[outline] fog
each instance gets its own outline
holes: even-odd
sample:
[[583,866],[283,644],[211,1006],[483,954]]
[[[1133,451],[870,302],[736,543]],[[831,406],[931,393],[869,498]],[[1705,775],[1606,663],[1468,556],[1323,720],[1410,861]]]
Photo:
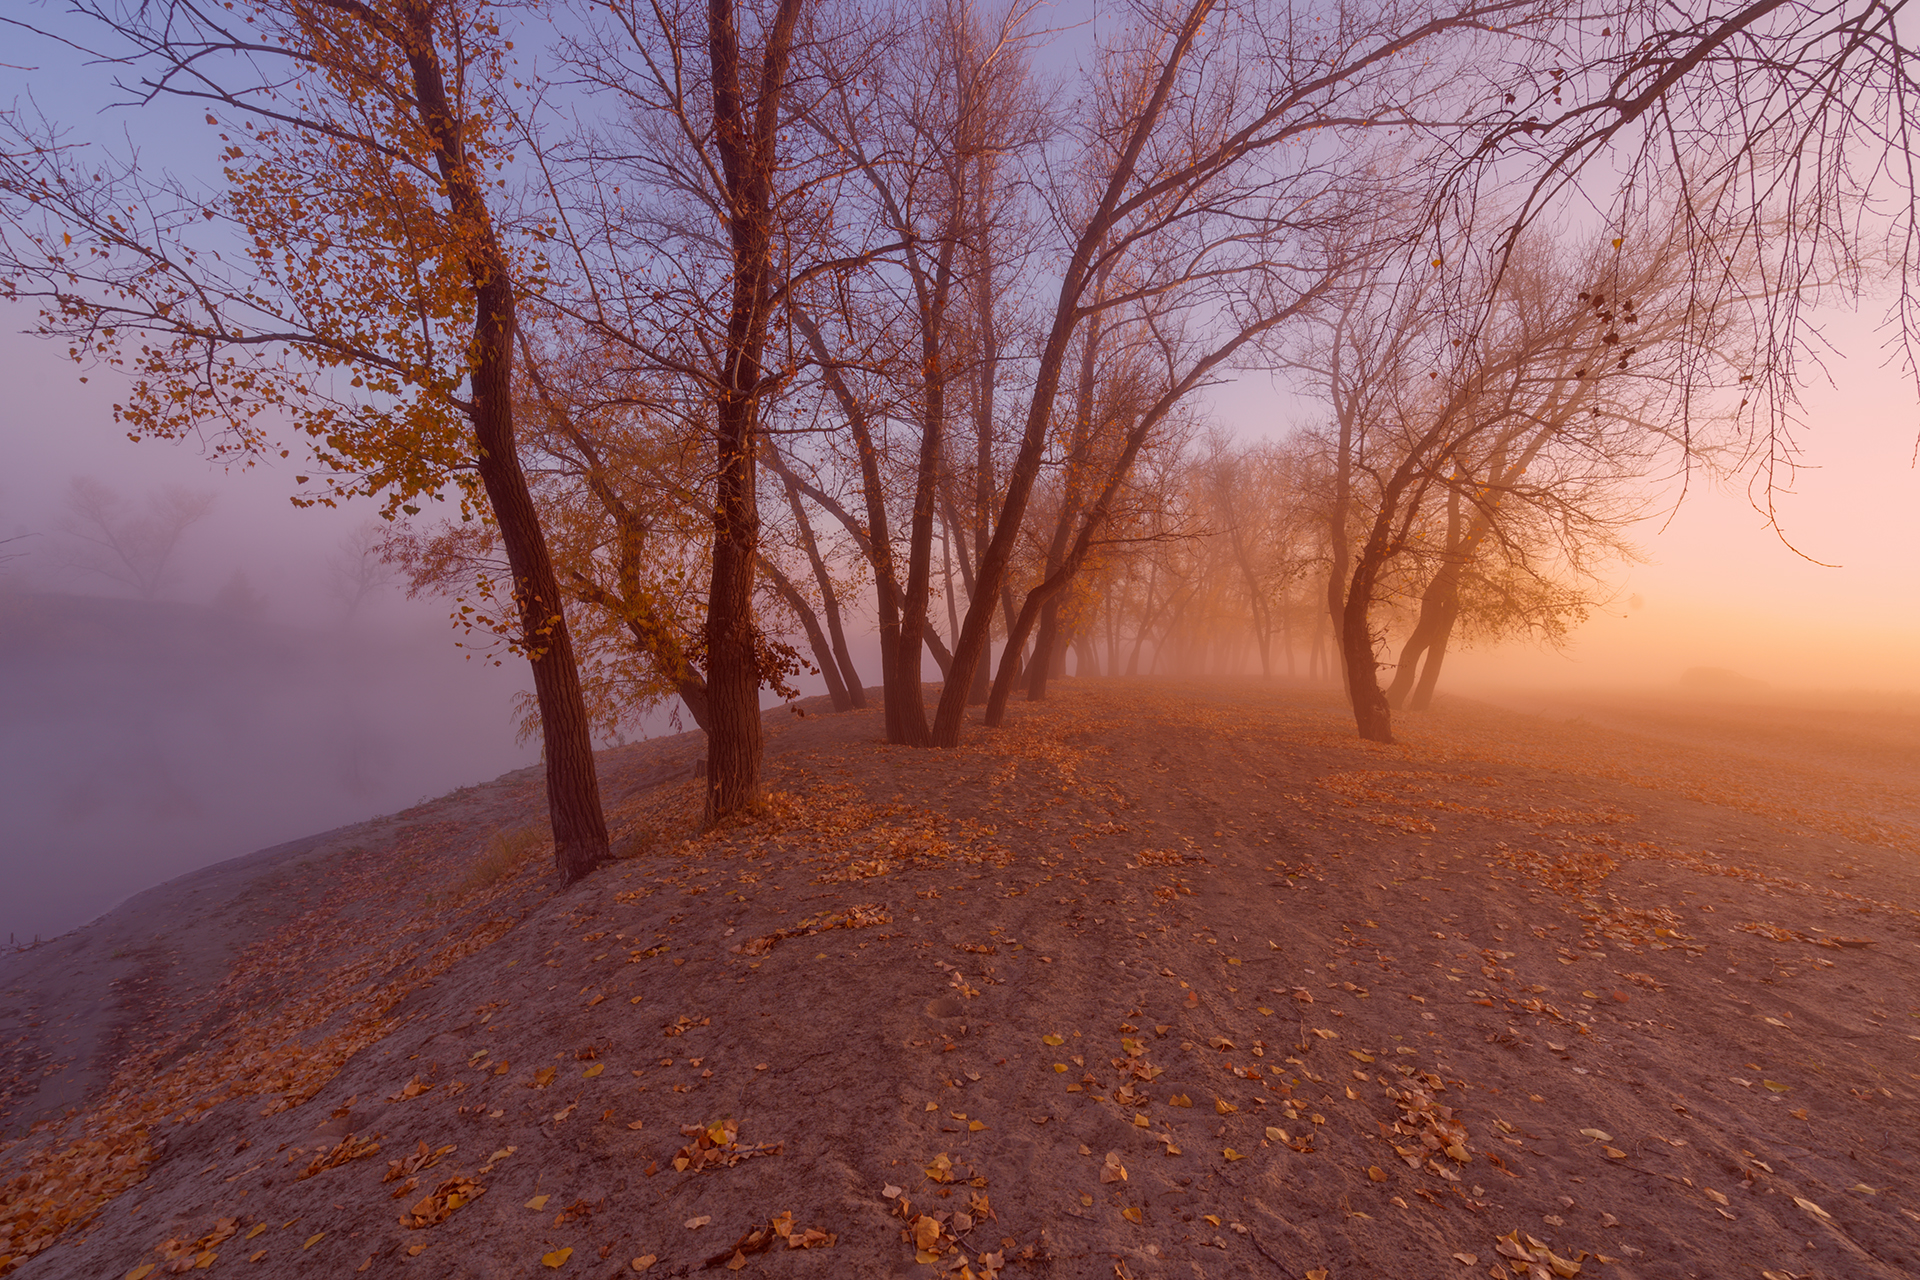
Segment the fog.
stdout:
[[531,752],[514,744],[508,711],[518,672],[462,663],[442,630],[381,619],[382,625],[335,631],[289,625],[208,605],[63,594],[15,587],[0,596],[0,805],[8,892],[0,902],[0,936],[50,936],[92,919],[132,892],[208,863],[387,811],[529,762]]
[[[511,700],[527,681],[516,659],[498,667],[459,648],[442,600],[409,601],[383,574],[354,547],[374,510],[295,511],[290,477],[267,467],[229,472],[210,466],[191,444],[131,443],[113,427],[107,387],[79,383],[77,370],[35,340],[9,333],[0,343],[10,393],[0,414],[0,624],[0,939],[49,936],[88,922],[134,892],[200,866],[386,812],[537,760],[537,748],[516,744]],[[99,500],[95,514],[133,539],[132,559],[152,571],[151,520],[177,498],[202,506],[149,582],[100,545],[101,524],[75,505],[88,490]]]

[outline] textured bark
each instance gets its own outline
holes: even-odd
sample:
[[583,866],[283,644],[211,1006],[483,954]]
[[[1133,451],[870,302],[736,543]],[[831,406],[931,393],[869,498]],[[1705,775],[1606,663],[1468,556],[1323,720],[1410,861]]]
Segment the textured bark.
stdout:
[[750,807],[759,801],[763,732],[758,699],[760,672],[751,610],[759,528],[755,471],[760,448],[759,409],[773,272],[772,225],[780,107],[801,0],[781,0],[765,31],[761,65],[751,100],[742,81],[741,53],[731,0],[708,0],[708,32],[715,142],[724,176],[728,233],[733,272],[723,359],[714,371],[713,401],[716,478],[712,564],[706,632],[709,717],[706,815],[712,821]]
[[470,345],[471,420],[477,449],[476,465],[499,529],[513,578],[523,646],[530,661],[541,720],[549,810],[557,866],[566,884],[579,880],[611,857],[592,748],[591,731],[555,571],[515,446],[511,379],[516,319],[513,279],[484,198],[484,180],[473,173],[461,134],[463,123],[452,109],[432,36],[431,15],[424,4],[406,3],[398,9],[413,87],[422,120],[433,139],[435,157],[462,241],[466,269],[475,291],[475,323]]
[[1379,683],[1368,614],[1379,568],[1384,562],[1385,554],[1369,554],[1377,549],[1371,546],[1358,558],[1352,581],[1346,593],[1345,612],[1339,632],[1340,646],[1346,674],[1348,692],[1359,736],[1366,740],[1389,744],[1393,742],[1390,707]]

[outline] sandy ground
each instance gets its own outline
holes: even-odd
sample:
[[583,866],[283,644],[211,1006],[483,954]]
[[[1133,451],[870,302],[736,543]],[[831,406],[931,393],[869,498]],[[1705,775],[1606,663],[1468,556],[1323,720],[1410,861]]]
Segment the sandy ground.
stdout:
[[1308,690],[1079,681],[952,754],[886,748],[876,713],[772,717],[768,809],[750,823],[699,833],[689,738],[625,747],[602,762],[621,862],[562,893],[536,847],[508,877],[474,885],[468,875],[489,834],[539,820],[538,777],[514,774],[369,825],[245,858],[153,890],[89,929],[4,963],[11,1131],[63,1108],[0,1152],[0,1244],[20,1276],[149,1276],[196,1269],[275,1275],[687,1275],[708,1269],[797,1276],[1309,1276],[1897,1277],[1919,1272],[1920,858],[1920,789],[1901,784],[1899,746],[1855,735],[1868,769],[1701,742],[1458,702],[1405,721],[1400,746],[1359,744],[1332,696]]

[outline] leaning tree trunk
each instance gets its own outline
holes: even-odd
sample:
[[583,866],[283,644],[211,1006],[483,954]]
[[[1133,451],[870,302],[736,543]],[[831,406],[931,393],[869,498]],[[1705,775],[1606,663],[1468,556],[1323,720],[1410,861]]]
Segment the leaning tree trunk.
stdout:
[[1379,687],[1369,614],[1377,577],[1386,556],[1378,538],[1374,538],[1356,559],[1353,578],[1346,595],[1345,607],[1338,633],[1348,692],[1360,738],[1381,743],[1392,743],[1391,711],[1384,693]]
[[511,377],[516,324],[513,278],[492,223],[481,180],[474,173],[447,90],[425,11],[406,7],[400,17],[408,29],[409,69],[422,120],[427,124],[453,215],[465,237],[467,270],[475,290],[475,320],[470,346],[471,421],[477,446],[476,465],[496,519],[512,573],[523,645],[531,664],[542,729],[555,860],[565,882],[572,884],[612,857],[592,752],[591,731],[555,571],[515,447]]
[[832,647],[811,605],[797,587],[776,564],[762,556],[760,566],[774,586],[776,591],[794,613],[807,635],[816,663],[827,686],[832,707],[835,712],[846,712],[854,707],[845,683],[841,677]]
[[1426,663],[1432,666],[1437,644],[1444,644],[1444,634],[1450,631],[1457,606],[1458,586],[1463,566],[1450,560],[1441,566],[1423,593],[1420,612],[1414,628],[1401,650],[1394,679],[1386,694],[1389,704],[1396,709],[1405,706],[1421,672],[1421,657],[1426,654]]
[[1409,710],[1426,711],[1430,707],[1439,675],[1448,647],[1451,631],[1459,615],[1459,607],[1457,597],[1447,608],[1437,635],[1429,646],[1419,681],[1409,700]]

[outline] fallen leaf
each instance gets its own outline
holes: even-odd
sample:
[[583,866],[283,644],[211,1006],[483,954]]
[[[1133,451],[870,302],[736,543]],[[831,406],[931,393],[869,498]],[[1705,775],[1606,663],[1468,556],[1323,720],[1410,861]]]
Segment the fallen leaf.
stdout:
[[628,1123],[626,1127],[630,1130],[638,1131],[644,1128],[644,1120],[636,1120]]
[[1265,1136],[1271,1141],[1284,1142],[1288,1139],[1285,1131],[1273,1126],[1269,1126],[1265,1128]]
[[700,1215],[689,1220],[684,1224],[687,1229],[698,1229],[710,1223],[711,1219],[711,1215]]
[[1768,1090],[1775,1093],[1783,1093],[1791,1091],[1791,1086],[1786,1085],[1772,1080],[1767,1080],[1763,1079],[1761,1083]]
[[1236,1113],[1238,1109],[1237,1105],[1232,1104],[1221,1098],[1216,1098],[1216,1112],[1221,1115],[1226,1115]]
[[1169,1105],[1177,1107],[1192,1107],[1192,1101],[1188,1095],[1182,1093],[1172,1095],[1169,1099]]
[[1228,1161],[1237,1161],[1246,1158],[1245,1154],[1237,1151],[1233,1148],[1229,1147],[1224,1149],[1223,1154]]
[[1796,1195],[1793,1199],[1796,1205],[1806,1211],[1822,1219],[1830,1219],[1831,1215],[1815,1203]]
[[155,1270],[157,1264],[147,1263],[136,1267],[127,1274],[124,1280],[143,1280]]
[[1062,1046],[1065,1042],[1065,1038],[1057,1034],[1050,1034],[1042,1036],[1042,1043],[1050,1047],[1057,1047]]
[[1584,1128],[1580,1130],[1581,1134],[1603,1143],[1607,1143],[1612,1141],[1611,1135],[1604,1131],[1594,1128]]
[[631,1263],[631,1269],[636,1272],[644,1272],[657,1261],[656,1255],[649,1254],[634,1258]]
[[1628,1154],[1624,1151],[1611,1146],[1603,1146],[1602,1151],[1608,1158],[1615,1159],[1625,1159]]
[[1128,1174],[1117,1152],[1108,1152],[1100,1174],[1101,1183],[1125,1182],[1128,1180]]
[[1138,1225],[1143,1223],[1143,1212],[1138,1206],[1130,1206],[1122,1210],[1123,1218]]
[[1470,1266],[1477,1265],[1479,1259],[1477,1255],[1468,1253],[1457,1252],[1452,1255],[1455,1260],[1465,1265]]
[[1368,1166],[1367,1173],[1370,1180],[1377,1183],[1386,1181],[1388,1176],[1382,1169],[1377,1166]]
[[583,1078],[591,1078],[596,1077],[603,1073],[606,1064],[599,1062],[595,1062],[586,1068],[583,1074]]
[[1711,1200],[1720,1205],[1725,1206],[1730,1204],[1729,1197],[1718,1191],[1710,1188],[1703,1188],[1704,1194]]
[[565,1265],[573,1252],[572,1247],[565,1247],[546,1253],[541,1258],[543,1265],[550,1269],[557,1269]]
[[309,1249],[316,1243],[324,1237],[325,1233],[321,1232],[313,1235],[306,1239],[302,1246],[303,1250]]

